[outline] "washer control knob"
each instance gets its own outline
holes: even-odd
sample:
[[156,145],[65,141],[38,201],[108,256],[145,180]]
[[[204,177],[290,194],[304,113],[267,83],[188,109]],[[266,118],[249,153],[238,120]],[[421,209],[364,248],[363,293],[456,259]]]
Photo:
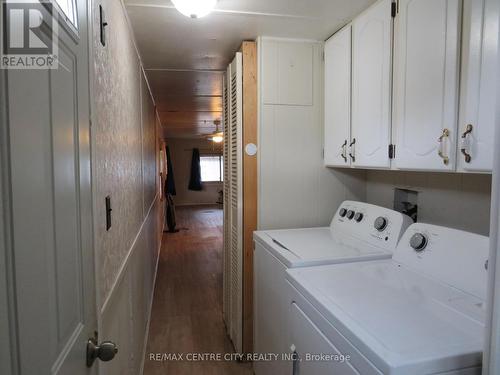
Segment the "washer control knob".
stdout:
[[345,208],[341,208],[339,212],[340,217],[345,217],[347,213],[347,210]]
[[363,213],[359,212],[357,212],[354,217],[354,219],[356,222],[360,222],[362,221],[364,216]]
[[387,227],[388,222],[386,218],[381,216],[379,217],[377,217],[374,222],[374,228],[381,232],[382,231]]
[[351,220],[354,218],[355,215],[355,212],[353,210],[349,210],[347,213],[347,217],[350,221]]
[[425,235],[421,233],[416,233],[411,237],[410,241],[410,245],[415,251],[419,252],[425,249],[427,245],[428,241]]

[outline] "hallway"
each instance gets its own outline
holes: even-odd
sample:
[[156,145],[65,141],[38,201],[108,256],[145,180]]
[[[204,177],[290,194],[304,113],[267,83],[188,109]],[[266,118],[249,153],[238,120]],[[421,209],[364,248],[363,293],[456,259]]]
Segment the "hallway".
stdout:
[[213,353],[229,353],[233,351],[232,345],[227,337],[222,317],[222,236],[223,212],[219,206],[187,206],[177,208],[177,228],[181,230],[176,233],[164,233],[159,262],[144,369],[144,375],[187,374],[212,374],[216,375],[231,374],[252,374],[251,365],[231,362],[150,361],[150,354]]

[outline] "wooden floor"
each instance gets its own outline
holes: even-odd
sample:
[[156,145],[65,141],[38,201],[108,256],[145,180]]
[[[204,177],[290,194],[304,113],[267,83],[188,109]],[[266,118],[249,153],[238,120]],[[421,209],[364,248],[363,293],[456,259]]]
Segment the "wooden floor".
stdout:
[[164,233],[157,278],[144,369],[144,375],[186,374],[215,375],[243,375],[252,374],[251,365],[247,363],[210,361],[197,362],[166,360],[155,361],[150,359],[151,354],[210,353],[233,353],[233,347],[226,335],[225,328],[222,317],[222,226],[223,215],[220,207],[212,206],[199,206],[195,207],[177,207],[177,223],[178,233]]

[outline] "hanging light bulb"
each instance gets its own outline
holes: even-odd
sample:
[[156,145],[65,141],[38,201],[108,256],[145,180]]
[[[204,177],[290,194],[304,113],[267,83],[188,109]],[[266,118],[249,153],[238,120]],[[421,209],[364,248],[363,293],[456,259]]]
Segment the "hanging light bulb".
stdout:
[[217,0],[171,0],[176,9],[181,13],[186,16],[192,18],[200,18],[205,16],[211,12],[215,6]]
[[223,136],[221,135],[216,135],[212,137],[212,141],[216,143],[221,143],[223,140]]
[[214,120],[214,124],[216,125],[216,129],[209,139],[215,143],[220,143],[224,141],[224,133],[219,131],[220,120]]

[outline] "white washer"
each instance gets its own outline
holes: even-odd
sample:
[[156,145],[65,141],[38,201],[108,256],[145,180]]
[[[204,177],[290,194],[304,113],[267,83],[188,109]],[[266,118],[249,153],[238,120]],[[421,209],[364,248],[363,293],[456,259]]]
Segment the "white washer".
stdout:
[[[289,346],[302,359],[294,361],[290,373],[304,375],[334,374],[339,375],[364,374],[414,375],[443,374],[480,374],[484,332],[487,277],[488,238],[458,230],[418,223],[409,227],[401,239],[392,259],[376,261],[294,269],[288,271],[291,334]],[[315,361],[311,354],[332,354],[331,358]],[[342,357],[350,355],[349,361]]]
[[[288,353],[288,307],[287,292],[288,288],[285,278],[285,271],[289,268],[390,258],[400,238],[411,222],[410,218],[396,211],[360,202],[345,201],[338,209],[329,227],[301,229],[258,231],[254,233],[255,248],[254,259],[254,351],[261,354],[270,353],[275,354]],[[288,374],[289,362],[278,360],[270,361],[254,361],[254,368],[256,375],[275,375]]]

